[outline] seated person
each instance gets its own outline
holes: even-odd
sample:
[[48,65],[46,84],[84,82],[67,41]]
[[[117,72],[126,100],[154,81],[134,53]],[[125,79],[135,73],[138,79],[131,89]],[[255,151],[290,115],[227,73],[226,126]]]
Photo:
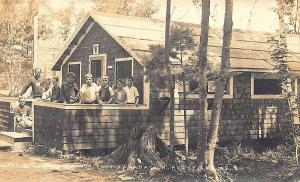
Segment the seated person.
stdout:
[[92,82],[93,78],[92,74],[86,74],[85,79],[86,77],[86,84],[83,84],[80,91],[80,102],[84,104],[96,104],[97,100],[98,90],[98,86],[94,83]]
[[23,96],[21,95],[25,94],[29,87],[32,87],[32,94],[34,99],[40,99],[42,98],[42,94],[44,90],[43,89],[41,82],[41,69],[37,68],[35,69],[34,70],[34,78],[31,78],[22,89],[20,95]]
[[108,76],[102,76],[101,80],[101,84],[99,88],[99,93],[98,102],[99,104],[106,103],[111,103],[113,99],[114,93],[112,89],[108,84]]
[[67,75],[67,81],[63,83],[62,83],[61,87],[60,98],[61,98],[61,102],[70,104],[75,103],[77,103],[79,99],[78,96],[79,90],[75,82],[74,83],[76,74],[72,72],[69,72]]
[[136,87],[134,86],[133,85],[133,78],[134,77],[131,76],[127,77],[126,87],[124,87],[124,91],[126,92],[127,98],[127,104],[138,104],[139,102],[139,93]]
[[125,90],[124,92],[123,86],[124,81],[123,79],[119,79],[117,82],[117,87],[114,91],[114,100],[116,104],[122,104],[126,103],[127,96]]
[[25,106],[26,101],[25,97],[21,96],[19,98],[19,105],[14,108],[13,110],[14,114],[14,118],[16,121],[16,128],[32,128],[33,123],[32,118],[32,112],[30,107],[26,105]]

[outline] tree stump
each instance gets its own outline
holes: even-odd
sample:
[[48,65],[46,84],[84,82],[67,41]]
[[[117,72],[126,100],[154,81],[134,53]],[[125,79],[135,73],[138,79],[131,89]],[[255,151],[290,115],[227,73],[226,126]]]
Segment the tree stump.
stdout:
[[154,126],[149,123],[147,123],[140,126],[134,127],[131,132],[127,144],[121,145],[110,154],[104,157],[104,164],[127,164],[127,169],[132,170],[136,169],[140,160],[141,164],[139,165],[155,167],[162,169],[165,168],[166,164],[165,160],[169,156],[170,152],[169,148],[157,135]]

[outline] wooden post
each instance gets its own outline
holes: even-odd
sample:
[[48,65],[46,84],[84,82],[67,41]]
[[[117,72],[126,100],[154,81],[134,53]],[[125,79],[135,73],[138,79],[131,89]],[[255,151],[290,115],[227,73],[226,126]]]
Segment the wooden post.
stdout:
[[[185,75],[184,70],[182,74],[183,84],[183,98],[184,114],[184,118],[185,134],[185,152],[187,156],[189,152],[189,150],[188,152],[189,148],[189,144],[188,129],[187,117],[186,110],[186,88]],[[182,68],[183,68],[183,61],[182,52],[181,41],[180,44],[180,60]]]
[[173,155],[175,151],[175,144],[174,117],[174,85],[172,76],[171,71],[171,64],[169,60],[170,49],[169,44],[170,23],[170,14],[171,0],[167,0],[166,14],[166,18],[165,37],[165,59],[167,67],[168,81],[169,85],[170,101],[170,144],[171,156],[172,158],[176,156]]
[[34,26],[34,34],[33,49],[34,51],[33,54],[34,52],[33,57],[33,67],[36,68],[38,64],[37,65],[38,57],[38,16],[36,16],[38,15],[34,16],[33,20]]

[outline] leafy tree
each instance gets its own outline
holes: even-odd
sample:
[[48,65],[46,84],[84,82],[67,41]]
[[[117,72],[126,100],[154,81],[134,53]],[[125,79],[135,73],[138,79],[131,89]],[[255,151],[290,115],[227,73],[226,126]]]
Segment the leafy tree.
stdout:
[[[281,5],[284,10],[282,15],[285,20],[283,26],[284,24],[284,26],[286,33],[299,34],[300,32],[299,26],[300,24],[300,14],[299,9],[300,3],[299,5],[299,0],[286,0],[281,2]],[[280,9],[278,8],[274,10],[279,14]]]
[[299,133],[298,129],[300,128],[296,125],[300,125],[299,117],[297,101],[297,97],[294,92],[292,88],[292,84],[293,80],[292,73],[288,65],[288,55],[287,57],[288,50],[286,36],[287,31],[285,21],[285,15],[290,13],[286,13],[292,10],[286,6],[286,1],[282,0],[277,0],[278,9],[279,27],[279,37],[272,40],[275,46],[271,56],[272,60],[276,63],[275,68],[279,77],[282,81],[283,93],[286,98],[287,98],[288,102],[289,112],[287,113],[288,119],[292,125],[293,138],[295,143],[296,155],[296,161],[298,165],[298,140],[297,133]]
[[107,0],[93,0],[93,1],[96,6],[96,10],[99,12],[106,12],[119,14],[124,15],[141,17],[145,17],[149,18],[153,16],[159,10],[158,6],[154,5],[153,0],[147,0],[140,2],[136,2],[136,0],[117,0],[113,1]]
[[[171,29],[169,43],[170,46],[169,49],[170,50],[169,55],[172,59],[176,59],[181,61],[181,66],[172,66],[168,71],[169,62],[164,61],[165,59],[165,47],[161,45],[152,45],[149,49],[151,53],[150,57],[145,64],[147,68],[147,74],[151,79],[158,87],[166,89],[170,94],[170,90],[168,87],[176,81],[176,79],[183,82],[183,85],[185,85],[186,78],[185,73],[186,69],[185,62],[183,62],[183,55],[187,56],[191,54],[191,53],[195,48],[195,43],[193,38],[193,34],[192,30],[181,25],[174,24]],[[186,154],[188,151],[188,145],[187,124],[186,127]],[[170,74],[172,77],[172,83],[167,79]],[[184,106],[184,108],[185,124],[186,122],[186,110]],[[171,107],[172,103],[174,106],[173,102],[170,102],[170,108],[174,111],[174,107]],[[172,99],[170,96],[170,100]],[[184,101],[185,104],[185,98]]]

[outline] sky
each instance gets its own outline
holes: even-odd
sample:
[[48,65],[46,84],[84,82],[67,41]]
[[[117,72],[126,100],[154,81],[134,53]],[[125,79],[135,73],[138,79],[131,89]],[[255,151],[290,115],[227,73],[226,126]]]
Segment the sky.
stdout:
[[[278,28],[278,20],[277,14],[273,11],[276,7],[276,0],[234,0],[233,13],[233,28],[238,29],[258,31],[275,32]],[[201,20],[201,8],[197,7],[193,4],[192,0],[172,0],[171,9],[172,13],[171,18],[172,21],[179,21],[200,24]],[[54,9],[63,8],[73,3],[75,11],[79,12],[83,10],[87,12],[93,8],[93,3],[89,0],[49,0],[49,6]],[[223,27],[225,4],[225,0],[211,0],[211,13],[210,26]],[[153,0],[154,3],[159,6],[159,10],[157,14],[154,15],[154,18],[165,20],[165,14],[166,0]],[[144,1],[142,0],[136,0],[139,1]]]
[[[278,20],[277,14],[273,11],[277,7],[276,0],[233,0],[233,28],[238,29],[260,31],[275,32],[278,28]],[[195,7],[191,0],[172,0],[171,9],[172,15],[171,19],[174,21],[180,21],[200,24],[201,20],[201,8]],[[222,27],[223,25],[225,9],[225,0],[211,0],[211,11],[210,26]],[[162,0],[155,0],[153,1],[161,7],[159,11],[155,16],[157,18],[165,17],[165,13],[166,1]]]

